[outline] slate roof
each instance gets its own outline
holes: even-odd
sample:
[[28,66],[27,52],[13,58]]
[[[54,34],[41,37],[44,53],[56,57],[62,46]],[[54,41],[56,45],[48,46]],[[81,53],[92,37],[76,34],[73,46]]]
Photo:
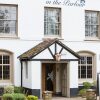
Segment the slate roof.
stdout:
[[45,40],[34,47],[25,52],[18,57],[20,60],[26,60],[24,59],[29,60],[31,59],[37,55],[50,46],[55,43],[59,44],[61,46],[72,54],[78,58],[80,58],[80,56],[68,47],[60,41],[57,39],[47,39]]

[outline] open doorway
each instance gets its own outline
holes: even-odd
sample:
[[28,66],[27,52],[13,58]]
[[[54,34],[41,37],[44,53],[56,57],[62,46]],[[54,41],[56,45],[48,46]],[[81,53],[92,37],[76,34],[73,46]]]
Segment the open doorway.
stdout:
[[54,96],[61,96],[70,97],[68,96],[69,94],[68,95],[69,89],[69,79],[68,81],[69,77],[68,79],[69,76],[67,63],[43,63],[42,66],[42,94],[43,92],[44,91],[49,90],[47,91],[52,91]]

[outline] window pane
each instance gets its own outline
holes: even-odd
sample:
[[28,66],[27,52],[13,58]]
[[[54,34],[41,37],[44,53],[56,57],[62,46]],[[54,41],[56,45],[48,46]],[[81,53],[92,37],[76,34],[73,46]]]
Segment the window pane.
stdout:
[[0,81],[2,78],[2,66],[0,66]]
[[2,11],[1,7],[0,9],[0,19],[4,19],[4,11]]
[[81,66],[81,78],[86,78],[86,66]]
[[4,27],[4,21],[2,20],[0,20],[0,27]]
[[8,66],[3,66],[3,79],[10,79],[10,67]]
[[10,30],[9,21],[5,21],[4,25],[5,27],[5,31],[4,29],[5,33],[10,33]]
[[84,56],[85,57],[81,57],[81,64],[86,64],[86,57]]
[[11,14],[10,18],[13,20],[14,20],[18,19],[16,17],[16,10],[17,12],[16,7],[11,7],[10,10],[10,14]]
[[87,57],[87,64],[92,64],[92,57]]
[[9,56],[3,56],[3,64],[9,64],[9,62],[10,64],[9,59],[10,61]]
[[87,78],[92,78],[92,66],[87,66]]
[[4,33],[4,27],[0,27],[0,33]]
[[78,66],[78,76],[80,79],[80,66]]
[[4,33],[4,21],[2,20],[0,20],[0,33]]
[[16,32],[16,28],[14,27],[10,27],[10,33],[13,34]]
[[2,56],[0,54],[0,64],[2,64]]
[[15,21],[5,21],[5,33],[15,33],[15,27],[13,26],[17,26],[15,24]]
[[1,22],[0,25],[0,33],[7,33],[5,34],[10,33],[16,33],[16,22],[14,21],[0,21]]

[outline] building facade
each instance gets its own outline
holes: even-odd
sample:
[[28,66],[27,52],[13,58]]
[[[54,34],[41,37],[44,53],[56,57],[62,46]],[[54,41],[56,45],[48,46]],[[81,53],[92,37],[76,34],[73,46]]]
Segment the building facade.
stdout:
[[93,82],[97,81],[97,75],[100,71],[100,26],[100,1],[98,0],[69,0],[36,0],[35,2],[31,0],[0,0],[0,86],[13,85],[17,86],[21,86],[28,90],[30,94],[36,95],[42,98],[43,91],[47,90],[52,91],[54,95],[64,96],[68,97],[77,95],[79,87],[82,86],[83,82],[89,82],[93,83]]

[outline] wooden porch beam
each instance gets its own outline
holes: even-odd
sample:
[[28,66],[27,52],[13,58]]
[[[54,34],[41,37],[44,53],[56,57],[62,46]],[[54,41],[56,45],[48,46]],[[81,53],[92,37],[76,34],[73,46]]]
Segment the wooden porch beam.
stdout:
[[60,55],[63,49],[63,46],[59,52]]
[[54,56],[50,48],[48,46],[48,49],[53,58],[54,58]]

